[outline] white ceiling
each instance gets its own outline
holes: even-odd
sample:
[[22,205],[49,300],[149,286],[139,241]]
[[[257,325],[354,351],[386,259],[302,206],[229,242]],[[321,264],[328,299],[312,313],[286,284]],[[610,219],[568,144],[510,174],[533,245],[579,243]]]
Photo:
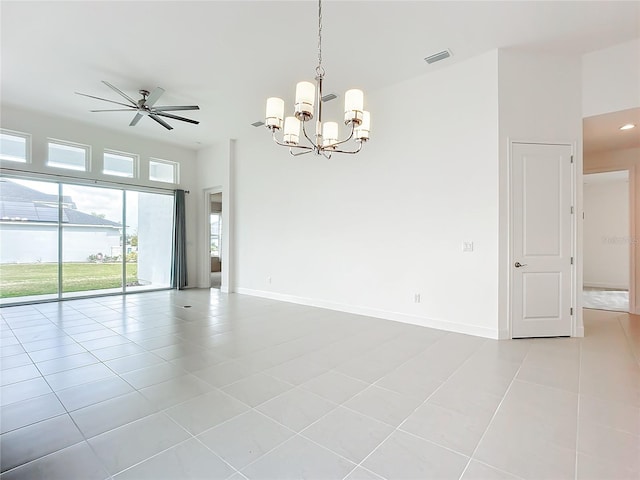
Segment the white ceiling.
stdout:
[[[316,64],[317,6],[316,1],[102,1],[42,2],[1,1],[1,95],[2,103],[50,113],[193,148],[225,138],[240,138],[248,133],[250,123],[263,118],[265,98],[278,95],[291,103],[296,81],[313,78]],[[360,87],[366,92],[434,70],[496,48],[515,48],[560,54],[582,54],[640,37],[640,2],[591,1],[493,2],[336,1],[324,0],[323,54],[326,71],[325,91],[341,95],[347,88]],[[89,113],[89,109],[110,108],[107,103],[75,95],[76,91],[119,101],[118,96],[99,81],[106,80],[137,99],[139,89],[165,88],[160,104],[199,104],[201,112],[185,112],[185,116],[201,121],[198,127],[171,120],[174,130],[170,132],[144,117],[136,127],[127,126],[133,115],[128,112]],[[428,66],[422,58],[446,48],[453,50],[453,58]]]

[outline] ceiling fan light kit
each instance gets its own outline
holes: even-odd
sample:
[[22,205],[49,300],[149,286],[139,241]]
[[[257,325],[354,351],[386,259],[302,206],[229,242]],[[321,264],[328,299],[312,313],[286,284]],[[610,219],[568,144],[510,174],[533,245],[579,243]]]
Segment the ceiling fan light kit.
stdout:
[[[371,120],[369,112],[364,110],[364,95],[361,89],[349,89],[345,94],[344,121],[351,131],[345,140],[339,140],[339,126],[337,122],[322,122],[322,105],[325,100],[323,96],[323,82],[325,71],[322,65],[322,1],[318,0],[318,64],[316,71],[315,84],[305,81],[297,83],[294,108],[294,116],[284,117],[285,104],[283,99],[275,97],[268,98],[266,105],[265,125],[272,133],[272,137],[275,143],[288,148],[291,155],[298,156],[312,152],[330,158],[333,153],[355,154],[361,150],[363,143],[369,140]],[[307,131],[306,123],[314,118],[316,119],[316,130],[313,140]],[[350,150],[343,150],[340,146],[353,139],[357,143],[357,148]],[[308,143],[300,144],[301,129],[304,137]],[[283,129],[282,140],[278,140],[276,133]]]
[[107,86],[124,98],[129,103],[124,103],[90,95],[77,92],[75,93],[79,95],[104,101],[126,107],[119,109],[112,109],[90,110],[93,112],[134,111],[135,115],[129,125],[134,126],[139,122],[142,117],[147,116],[169,130],[174,129],[162,117],[194,124],[199,124],[199,122],[188,118],[168,113],[170,111],[176,111],[199,110],[199,106],[195,105],[167,106],[154,106],[165,91],[164,89],[158,87],[151,92],[144,89],[139,90],[139,94],[143,97],[136,101],[116,87],[108,82],[101,81]]

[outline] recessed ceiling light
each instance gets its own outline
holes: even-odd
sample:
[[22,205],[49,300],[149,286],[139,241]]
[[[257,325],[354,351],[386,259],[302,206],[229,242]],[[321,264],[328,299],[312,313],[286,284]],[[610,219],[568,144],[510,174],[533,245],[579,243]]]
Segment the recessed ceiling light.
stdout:
[[620,130],[629,130],[635,128],[636,125],[634,124],[626,124],[622,126],[621,125]]

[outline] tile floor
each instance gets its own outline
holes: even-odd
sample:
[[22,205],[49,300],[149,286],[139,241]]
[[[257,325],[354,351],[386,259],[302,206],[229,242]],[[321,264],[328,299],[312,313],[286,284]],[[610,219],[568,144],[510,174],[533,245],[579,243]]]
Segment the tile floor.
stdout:
[[215,290],[187,290],[1,308],[2,362],[0,459],[1,480],[34,479],[301,479],[615,479],[640,478],[640,319],[621,313],[585,311],[586,338],[495,341],[371,318],[245,296],[222,294]]

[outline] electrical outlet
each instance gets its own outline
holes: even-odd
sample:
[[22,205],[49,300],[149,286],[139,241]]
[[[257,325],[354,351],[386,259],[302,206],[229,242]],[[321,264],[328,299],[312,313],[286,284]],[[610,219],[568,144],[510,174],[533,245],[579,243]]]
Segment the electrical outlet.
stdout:
[[415,293],[414,296],[414,303],[420,303],[421,301],[421,294],[419,293]]
[[474,248],[474,245],[472,241],[464,241],[463,244],[463,252],[473,252]]

